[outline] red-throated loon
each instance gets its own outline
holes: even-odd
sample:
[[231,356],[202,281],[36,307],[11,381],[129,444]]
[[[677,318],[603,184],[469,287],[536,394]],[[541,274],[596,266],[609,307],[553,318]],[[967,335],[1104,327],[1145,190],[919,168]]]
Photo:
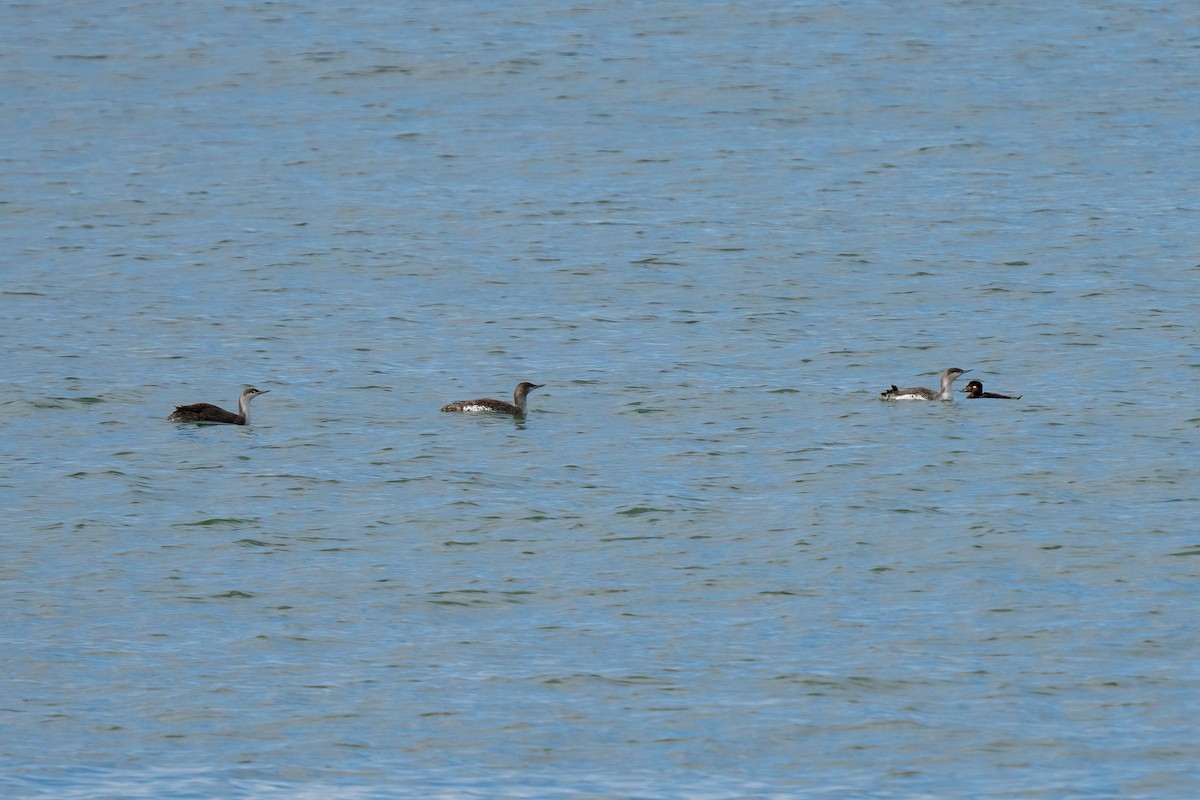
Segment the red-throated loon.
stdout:
[[880,394],[880,398],[884,400],[938,400],[949,401],[953,400],[952,385],[955,379],[966,372],[971,371],[955,367],[946,369],[941,373],[940,384],[940,392],[936,392],[930,389],[921,387],[898,389],[895,384]]
[[454,402],[442,407],[441,411],[448,412],[486,412],[502,414],[519,415],[525,414],[527,395],[532,391],[543,386],[527,382],[521,382],[514,389],[514,404],[489,398],[483,398]]
[[247,424],[250,399],[270,391],[249,387],[242,391],[239,397],[237,414],[232,413],[217,406],[207,403],[200,403],[191,405],[177,406],[175,411],[167,417],[167,421],[178,422],[224,423],[242,425]]
[[967,393],[967,399],[978,399],[982,398],[1001,399],[1020,399],[1022,395],[1012,396],[983,391],[982,381],[972,380],[959,393]]

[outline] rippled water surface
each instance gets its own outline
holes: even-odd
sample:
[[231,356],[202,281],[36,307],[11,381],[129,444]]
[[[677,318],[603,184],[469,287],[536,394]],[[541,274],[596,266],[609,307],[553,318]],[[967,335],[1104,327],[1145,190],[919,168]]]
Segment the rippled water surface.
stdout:
[[[164,3],[30,1],[0,7],[2,340],[7,378],[0,393],[4,527],[0,787],[6,797],[69,798],[1191,798],[1199,781],[1197,381],[1200,12],[1187,3],[874,2]],[[876,398],[889,384],[930,385],[951,365],[1020,400],[888,405]],[[167,424],[173,405],[207,400],[231,408],[244,384],[266,389],[245,427]],[[448,400],[508,395],[520,379],[541,383],[525,419],[441,414]]]

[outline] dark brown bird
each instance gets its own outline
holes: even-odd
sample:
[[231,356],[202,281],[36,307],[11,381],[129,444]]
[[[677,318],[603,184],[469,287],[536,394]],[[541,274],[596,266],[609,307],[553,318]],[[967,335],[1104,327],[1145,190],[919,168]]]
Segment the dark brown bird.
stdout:
[[968,394],[966,399],[978,399],[982,398],[1001,399],[1020,399],[1022,395],[1012,396],[989,392],[984,392],[982,382],[977,380],[972,380],[959,392]]
[[167,420],[175,422],[218,423],[242,425],[247,424],[250,399],[270,391],[249,387],[240,394],[238,404],[238,413],[236,414],[209,403],[199,403],[190,405],[178,406],[174,412],[168,416]]
[[440,409],[444,412],[483,412],[514,415],[523,415],[526,411],[526,403],[527,395],[532,391],[543,386],[527,382],[521,382],[514,389],[514,404],[490,398],[482,398],[470,400],[451,402]]

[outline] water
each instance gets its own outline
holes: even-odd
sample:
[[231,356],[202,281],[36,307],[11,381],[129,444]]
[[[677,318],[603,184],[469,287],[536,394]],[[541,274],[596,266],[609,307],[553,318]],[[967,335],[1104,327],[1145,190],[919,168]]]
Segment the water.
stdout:
[[[591,798],[1192,797],[1197,780],[1197,367],[1197,12],[1185,3],[569,3],[239,4],[34,2],[0,10],[3,129],[3,459],[2,786],[6,797]],[[931,385],[951,365],[1023,400],[901,405],[875,399],[888,384]],[[166,424],[172,405],[208,400],[231,408],[245,383],[265,389],[246,428]],[[519,379],[542,383],[525,421],[440,414],[446,401],[508,394]]]

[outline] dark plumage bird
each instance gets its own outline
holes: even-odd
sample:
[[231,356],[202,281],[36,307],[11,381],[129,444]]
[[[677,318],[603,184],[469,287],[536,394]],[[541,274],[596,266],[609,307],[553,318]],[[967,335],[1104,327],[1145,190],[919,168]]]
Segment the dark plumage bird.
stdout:
[[523,415],[526,411],[526,403],[527,395],[532,391],[543,386],[527,382],[521,382],[515,387],[513,404],[490,398],[482,398],[470,400],[451,402],[440,409],[444,412],[483,412],[514,415]]
[[952,401],[953,397],[951,388],[955,379],[971,370],[964,370],[955,367],[946,369],[941,373],[940,382],[940,392],[921,387],[898,389],[895,384],[880,394],[880,398],[884,400],[935,400]]
[[967,393],[967,399],[978,399],[982,398],[1001,399],[1020,399],[1022,395],[1012,396],[983,391],[983,386],[981,381],[973,380],[967,384],[965,388],[959,391],[962,393]]
[[237,415],[210,403],[200,403],[182,406],[177,406],[175,411],[167,417],[168,421],[179,422],[220,423],[243,425],[247,424],[250,399],[270,391],[249,387],[242,391],[239,397]]

